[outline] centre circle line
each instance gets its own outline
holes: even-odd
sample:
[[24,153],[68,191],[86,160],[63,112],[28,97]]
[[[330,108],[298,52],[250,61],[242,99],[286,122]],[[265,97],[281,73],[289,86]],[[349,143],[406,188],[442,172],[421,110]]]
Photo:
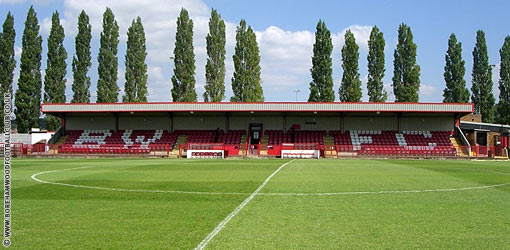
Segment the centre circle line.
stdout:
[[129,192],[133,192],[156,193],[166,193],[189,194],[212,195],[245,195],[250,193],[232,192],[212,192],[190,191],[168,190],[153,190],[133,189],[113,188],[92,186],[82,185],[48,181],[37,178],[37,176],[44,174],[63,171],[68,171],[72,170],[93,168],[97,166],[88,166],[86,167],[80,167],[67,169],[53,170],[40,172],[32,175],[31,178],[35,181],[40,183],[56,185],[72,187],[81,188],[112,191]]
[[[251,193],[239,192],[217,192],[195,191],[167,190],[153,190],[135,189],[113,188],[64,183],[44,180],[38,178],[39,175],[64,171],[69,171],[81,169],[95,168],[98,166],[84,166],[86,167],[81,167],[44,171],[36,173],[31,176],[31,179],[37,182],[45,184],[65,186],[70,187],[90,189],[111,191],[126,192],[155,193],[195,194],[198,195],[247,195]],[[499,184],[454,188],[424,189],[420,190],[393,190],[371,191],[357,191],[335,192],[309,193],[264,193],[260,192],[256,195],[263,196],[328,196],[351,195],[389,194],[423,193],[438,192],[446,192],[461,191],[485,189],[506,186],[510,185],[510,183],[503,183]],[[485,172],[504,175],[510,175],[510,173],[508,173],[490,170],[478,169],[450,168],[454,169]]]

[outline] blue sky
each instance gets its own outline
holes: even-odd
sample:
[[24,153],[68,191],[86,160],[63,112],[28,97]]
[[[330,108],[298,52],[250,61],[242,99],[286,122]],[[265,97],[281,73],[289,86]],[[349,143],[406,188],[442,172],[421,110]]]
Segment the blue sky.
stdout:
[[[398,25],[403,22],[411,26],[418,49],[417,61],[421,68],[421,79],[420,102],[441,102],[444,85],[443,75],[444,57],[449,36],[453,31],[463,46],[463,57],[466,62],[466,84],[471,87],[472,52],[475,42],[476,31],[482,28],[486,33],[490,64],[496,64],[493,74],[495,97],[499,94],[497,87],[499,68],[499,50],[503,43],[505,36],[510,35],[510,20],[507,15],[510,8],[510,1],[305,1],[282,0],[278,1],[191,0],[187,1],[171,0],[117,0],[113,1],[97,0],[67,0],[63,1],[47,0],[28,1],[20,0],[0,0],[0,21],[4,21],[7,11],[11,11],[15,18],[16,39],[18,67],[22,33],[27,10],[32,3],[35,8],[40,22],[43,39],[43,64],[42,69],[44,74],[47,49],[46,42],[49,32],[51,13],[58,9],[66,34],[65,45],[69,54],[68,66],[74,53],[77,14],[83,9],[89,14],[93,28],[92,52],[93,65],[89,73],[92,79],[92,101],[95,101],[97,78],[97,59],[102,13],[107,6],[111,7],[119,23],[121,35],[119,47],[119,75],[118,84],[123,90],[124,78],[125,33],[132,19],[141,16],[147,36],[149,85],[149,101],[170,101],[171,77],[173,73],[173,64],[170,59],[174,46],[176,19],[182,6],[188,9],[195,25],[194,34],[197,92],[201,101],[203,92],[206,54],[205,49],[205,37],[208,31],[207,24],[211,8],[217,9],[227,23],[226,96],[228,101],[232,93],[230,87],[233,70],[232,56],[235,44],[235,27],[242,18],[256,30],[261,55],[262,83],[266,101],[294,101],[296,97],[292,91],[299,89],[298,101],[307,101],[314,31],[317,21],[323,19],[332,33],[334,45],[333,65],[336,99],[342,73],[340,51],[343,44],[343,35],[346,29],[352,30],[360,47],[360,73],[363,84],[363,100],[367,101],[366,89],[367,41],[371,27],[376,24],[383,32],[386,42],[386,72],[385,83],[387,90],[391,93],[391,85],[393,53],[396,43]],[[68,102],[71,98],[72,72],[69,66],[66,95]],[[390,101],[395,98],[390,94]]]

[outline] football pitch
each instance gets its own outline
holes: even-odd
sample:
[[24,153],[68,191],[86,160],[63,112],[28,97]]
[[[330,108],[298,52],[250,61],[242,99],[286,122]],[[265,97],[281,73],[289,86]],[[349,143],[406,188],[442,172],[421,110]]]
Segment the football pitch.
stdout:
[[292,160],[285,159],[225,160],[147,159],[15,159],[13,163],[12,217],[13,224],[12,249],[294,249],[508,249],[510,243],[510,162],[450,160],[379,160],[351,159]]

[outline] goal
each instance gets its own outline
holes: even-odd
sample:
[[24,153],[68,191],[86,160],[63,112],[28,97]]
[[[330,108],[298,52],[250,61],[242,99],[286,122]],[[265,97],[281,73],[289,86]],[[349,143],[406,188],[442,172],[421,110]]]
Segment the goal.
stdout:
[[318,159],[320,158],[320,154],[319,145],[317,144],[311,144],[307,143],[303,144],[285,143],[283,144],[282,145],[281,154],[281,158],[307,158],[311,159],[312,158]]

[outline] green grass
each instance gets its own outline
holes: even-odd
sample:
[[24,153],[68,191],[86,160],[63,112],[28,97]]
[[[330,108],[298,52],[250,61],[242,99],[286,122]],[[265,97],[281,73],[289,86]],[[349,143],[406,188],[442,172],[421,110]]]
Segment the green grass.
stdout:
[[[510,185],[484,189],[444,192],[372,194],[348,194],[328,196],[316,196],[312,194],[336,192],[419,190],[472,187],[510,183],[510,162],[492,162],[421,160],[298,160],[288,165],[272,178],[256,197],[245,206],[208,245],[208,249],[462,249],[507,249],[510,244]],[[250,195],[272,173],[287,160],[199,160],[139,159],[66,159],[50,160],[16,159],[13,163],[13,249],[193,249],[230,213]],[[37,177],[42,180],[76,185],[135,190],[172,190],[205,192],[242,193],[217,195],[129,192],[81,188],[40,183],[30,179],[31,175],[44,171],[84,167],[92,167],[42,174]],[[307,196],[267,196],[266,193],[292,193],[311,194]]]

